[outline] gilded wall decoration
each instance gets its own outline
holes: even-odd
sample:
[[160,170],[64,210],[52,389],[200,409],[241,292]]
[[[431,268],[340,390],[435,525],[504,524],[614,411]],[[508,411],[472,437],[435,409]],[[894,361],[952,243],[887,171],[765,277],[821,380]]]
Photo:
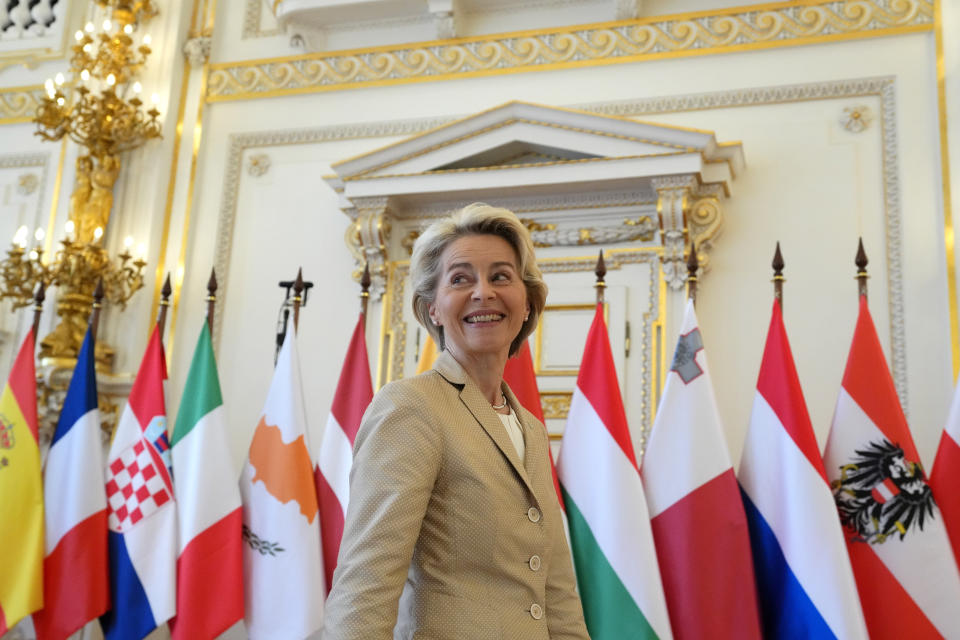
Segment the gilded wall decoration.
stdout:
[[11,124],[31,121],[35,114],[45,94],[44,88],[41,84],[35,86],[15,87],[0,89],[0,124]]
[[865,105],[857,105],[844,108],[839,119],[840,124],[846,130],[853,133],[859,133],[867,129],[873,119],[872,111]]
[[759,5],[664,17],[657,16],[585,27],[579,25],[550,29],[466,38],[451,42],[439,41],[372,48],[341,53],[331,52],[268,59],[212,64],[206,100],[215,102],[419,81],[562,68],[726,52],[932,30],[934,20],[932,0],[816,0],[806,2]]
[[269,155],[262,153],[249,155],[247,162],[247,171],[249,175],[256,177],[261,177],[267,173],[271,165],[271,161]]

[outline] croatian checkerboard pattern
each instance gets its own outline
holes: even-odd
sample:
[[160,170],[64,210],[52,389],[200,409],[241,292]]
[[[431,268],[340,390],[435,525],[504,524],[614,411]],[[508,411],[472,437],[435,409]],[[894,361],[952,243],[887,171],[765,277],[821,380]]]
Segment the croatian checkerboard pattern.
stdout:
[[109,462],[106,488],[109,507],[108,526],[112,531],[123,533],[156,511],[171,498],[164,481],[158,470],[144,441],[140,440],[126,449],[116,458]]

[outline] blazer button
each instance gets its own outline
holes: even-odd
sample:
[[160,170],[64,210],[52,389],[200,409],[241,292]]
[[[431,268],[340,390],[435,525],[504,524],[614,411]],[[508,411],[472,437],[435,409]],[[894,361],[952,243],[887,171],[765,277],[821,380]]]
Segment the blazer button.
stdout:
[[543,617],[543,609],[539,604],[535,603],[530,606],[530,614],[534,619],[539,620]]
[[535,507],[529,507],[527,514],[530,521],[535,523],[539,521],[541,517],[540,511]]
[[541,567],[541,558],[537,555],[533,555],[529,560],[529,566],[532,571],[538,571]]

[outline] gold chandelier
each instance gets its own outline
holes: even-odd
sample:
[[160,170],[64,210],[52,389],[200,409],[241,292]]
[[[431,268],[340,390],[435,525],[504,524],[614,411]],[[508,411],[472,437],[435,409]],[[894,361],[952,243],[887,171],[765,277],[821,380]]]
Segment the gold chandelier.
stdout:
[[[40,342],[41,365],[70,366],[76,359],[87,325],[96,284],[103,279],[107,300],[121,308],[143,284],[144,250],[135,259],[130,250],[132,239],[128,239],[125,250],[113,259],[102,246],[113,203],[113,189],[121,168],[120,155],[162,135],[156,93],[149,109],[141,99],[142,87],[137,78],[150,53],[150,35],[141,33],[141,26],[157,13],[151,0],[95,0],[102,20],[98,26],[91,22],[75,34],[68,79],[61,72],[45,83],[46,93],[36,113],[37,135],[52,142],[68,137],[83,148],[76,162],[76,183],[70,199],[66,238],[51,259],[45,262],[42,249],[43,231],[36,230],[37,247],[27,250],[27,228],[21,228],[0,267],[0,298],[11,298],[15,308],[27,305],[38,282],[59,287],[57,307],[58,326]],[[101,340],[97,344],[98,369],[110,371],[114,351]]]

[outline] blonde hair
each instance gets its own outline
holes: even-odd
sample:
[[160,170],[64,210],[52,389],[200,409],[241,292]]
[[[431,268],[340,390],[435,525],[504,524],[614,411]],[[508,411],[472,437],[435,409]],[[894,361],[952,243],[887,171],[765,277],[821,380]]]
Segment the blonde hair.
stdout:
[[413,311],[421,325],[427,330],[441,349],[445,347],[442,327],[432,324],[429,314],[430,305],[435,301],[441,268],[441,256],[448,245],[461,237],[472,235],[492,235],[505,239],[513,248],[517,256],[519,272],[526,291],[530,312],[516,337],[511,343],[509,353],[512,357],[533,331],[544,306],[547,294],[547,286],[536,263],[533,243],[528,230],[512,211],[480,203],[474,203],[463,208],[446,217],[431,224],[419,237],[413,247],[410,275],[413,287]]

